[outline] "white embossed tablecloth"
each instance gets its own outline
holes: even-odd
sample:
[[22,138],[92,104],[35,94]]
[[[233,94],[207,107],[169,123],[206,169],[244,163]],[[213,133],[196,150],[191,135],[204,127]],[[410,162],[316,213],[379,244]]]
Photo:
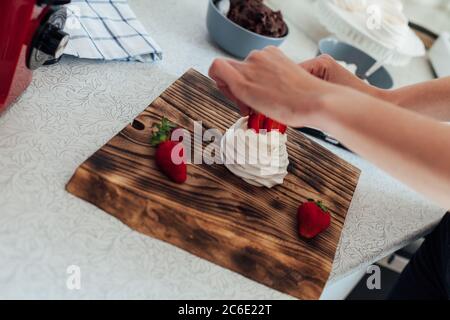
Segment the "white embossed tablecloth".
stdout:
[[[63,188],[78,165],[99,148],[136,116],[173,81],[192,66],[205,74],[214,57],[224,54],[210,42],[205,27],[206,1],[190,0],[177,1],[145,0],[131,0],[130,4],[145,26],[165,51],[164,60],[156,64],[112,62],[96,62],[64,57],[60,64],[38,70],[30,87],[17,103],[0,118],[0,298],[205,298],[244,299],[289,298],[284,295],[160,241],[138,234],[95,207],[68,194]],[[362,169],[362,176],[349,212],[334,264],[331,282],[355,270],[360,269],[425,233],[443,216],[444,212],[358,157],[334,148],[332,150]],[[305,59],[315,55],[316,45],[293,26],[291,36],[283,48],[294,59]],[[432,76],[425,61],[418,60],[407,70],[393,70],[394,76],[401,82],[424,80]],[[69,265],[79,266],[81,271],[81,290],[69,290],[66,285]]]

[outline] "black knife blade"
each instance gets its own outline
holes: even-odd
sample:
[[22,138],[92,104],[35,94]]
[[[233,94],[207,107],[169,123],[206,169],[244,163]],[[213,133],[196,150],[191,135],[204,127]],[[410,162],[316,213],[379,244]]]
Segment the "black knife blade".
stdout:
[[303,127],[298,129],[299,131],[303,133],[319,139],[342,149],[353,152],[337,140],[331,136],[319,130],[312,128],[307,127]]

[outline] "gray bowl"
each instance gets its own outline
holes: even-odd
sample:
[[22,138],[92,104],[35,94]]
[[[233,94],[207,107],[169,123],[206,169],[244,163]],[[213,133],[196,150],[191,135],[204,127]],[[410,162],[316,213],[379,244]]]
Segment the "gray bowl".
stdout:
[[[351,64],[355,64],[357,68],[356,76],[363,78],[365,73],[376,63],[376,60],[364,52],[346,43],[340,41],[334,38],[326,38],[319,41],[319,48],[320,54],[327,54],[331,56],[335,59],[341,61]],[[367,78],[368,82],[372,85],[384,89],[391,89],[394,85],[392,77],[384,67],[381,67],[380,69]]]
[[242,27],[230,20],[220,12],[215,4],[216,0],[209,0],[207,16],[207,28],[213,41],[219,45],[223,49],[234,56],[245,59],[252,50],[260,50],[268,46],[277,46],[281,45],[288,35],[289,31],[283,38],[277,38],[269,37],[257,34]]

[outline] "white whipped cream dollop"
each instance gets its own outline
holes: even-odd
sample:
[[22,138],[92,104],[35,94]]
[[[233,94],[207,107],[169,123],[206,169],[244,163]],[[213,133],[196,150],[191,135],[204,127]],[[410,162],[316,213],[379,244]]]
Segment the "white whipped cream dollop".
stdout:
[[234,174],[238,176],[248,183],[255,186],[271,188],[276,185],[282,184],[287,173],[287,169],[289,164],[287,148],[286,146],[287,138],[287,134],[282,134],[278,131],[257,134],[254,130],[249,130],[247,126],[248,116],[240,119],[231,127],[226,132],[221,141],[221,154],[224,165]]

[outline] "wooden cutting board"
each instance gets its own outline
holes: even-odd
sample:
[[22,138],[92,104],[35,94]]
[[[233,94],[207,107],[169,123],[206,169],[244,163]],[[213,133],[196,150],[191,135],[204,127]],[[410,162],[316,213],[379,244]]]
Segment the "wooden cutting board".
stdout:
[[[174,83],[130,124],[78,168],[66,187],[69,192],[88,201],[116,217],[135,230],[175,245],[191,253],[280,291],[302,299],[315,299],[319,298],[330,272],[345,218],[360,174],[359,170],[295,130],[288,129],[288,149],[291,165],[284,183],[271,189],[253,187],[231,173],[222,165],[188,165],[188,182],[182,185],[174,184],[164,177],[156,167],[153,158],[155,150],[149,144],[152,124],[164,116],[181,127],[193,131],[193,120],[202,120],[204,129],[217,128],[223,132],[239,118],[236,107],[219,92],[212,81],[194,70],[190,70]],[[298,237],[296,213],[299,204],[309,198],[321,199],[328,207],[332,215],[332,223],[328,230],[313,240],[305,241]]]

